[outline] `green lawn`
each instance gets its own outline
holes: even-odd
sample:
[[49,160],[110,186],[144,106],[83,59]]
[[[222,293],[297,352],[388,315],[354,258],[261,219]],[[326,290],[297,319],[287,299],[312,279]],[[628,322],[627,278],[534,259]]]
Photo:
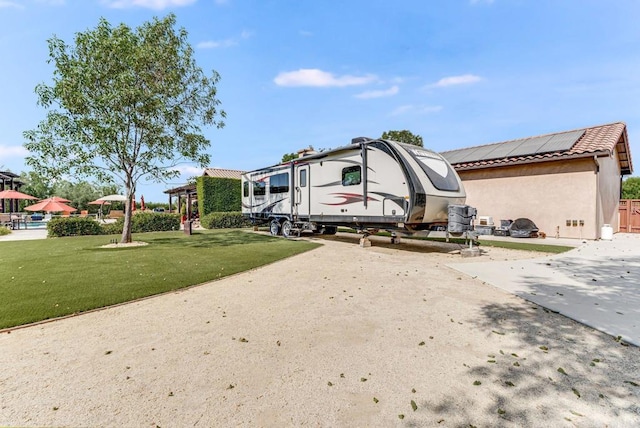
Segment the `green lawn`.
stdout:
[[113,249],[100,248],[116,236],[90,236],[27,241],[12,241],[0,242],[0,329],[99,308],[210,281],[270,263],[315,248],[320,245],[304,241],[296,241],[254,234],[239,230],[200,231],[189,236],[181,232],[166,232],[134,234],[133,240],[148,242],[148,246]]

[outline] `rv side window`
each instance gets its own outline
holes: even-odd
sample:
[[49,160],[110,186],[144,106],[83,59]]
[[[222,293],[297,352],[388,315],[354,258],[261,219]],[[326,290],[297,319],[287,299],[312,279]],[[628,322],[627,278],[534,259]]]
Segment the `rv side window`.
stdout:
[[270,177],[270,190],[269,190],[271,194],[278,193],[285,193],[289,191],[289,173],[280,173],[282,174],[277,174]]
[[361,170],[360,166],[353,166],[351,167],[343,168],[342,173],[342,185],[344,186],[357,185],[361,183]]
[[266,187],[264,182],[262,181],[258,181],[260,182],[253,182],[253,195],[256,196],[264,196],[266,193]]
[[243,195],[244,197],[248,197],[249,195],[249,182],[247,181],[246,180],[243,184]]
[[307,183],[307,170],[300,170],[299,175],[299,181],[300,187],[306,187]]

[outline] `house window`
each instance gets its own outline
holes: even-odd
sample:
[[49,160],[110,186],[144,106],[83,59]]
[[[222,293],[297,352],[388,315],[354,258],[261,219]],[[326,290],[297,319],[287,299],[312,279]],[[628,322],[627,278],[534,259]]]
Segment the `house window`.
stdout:
[[361,166],[350,166],[352,167],[342,168],[342,185],[345,186],[357,185],[361,183]]
[[246,180],[243,184],[243,195],[244,197],[248,197],[249,195],[249,182],[247,181]]
[[266,186],[264,182],[265,181],[256,181],[258,182],[253,182],[253,195],[256,196],[264,196],[266,193]]
[[277,174],[270,177],[270,190],[269,190],[271,194],[278,193],[285,193],[289,191],[289,173],[280,173],[282,174]]
[[305,169],[299,171],[299,179],[300,187],[306,187],[307,185],[307,170]]

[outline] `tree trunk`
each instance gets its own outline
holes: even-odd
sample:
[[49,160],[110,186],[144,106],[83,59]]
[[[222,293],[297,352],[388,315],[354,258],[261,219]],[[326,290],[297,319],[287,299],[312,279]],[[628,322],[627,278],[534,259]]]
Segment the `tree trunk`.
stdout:
[[128,243],[132,242],[131,230],[132,216],[132,193],[129,188],[126,191],[127,201],[125,201],[124,218],[124,223],[123,230],[120,243]]

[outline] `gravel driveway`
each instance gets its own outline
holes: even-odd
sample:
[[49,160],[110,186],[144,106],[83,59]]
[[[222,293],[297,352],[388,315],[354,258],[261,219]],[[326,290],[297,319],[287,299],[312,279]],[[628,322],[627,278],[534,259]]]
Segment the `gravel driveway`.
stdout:
[[[529,427],[570,426],[640,426],[640,351],[597,331],[450,268],[446,264],[479,261],[448,253],[457,245],[403,243],[398,246],[360,248],[352,236],[339,236],[317,249],[271,265],[186,290],[70,318],[0,334],[0,426],[203,426],[336,426],[353,427],[426,426]],[[526,259],[541,255],[490,247],[482,256],[482,261]]]

